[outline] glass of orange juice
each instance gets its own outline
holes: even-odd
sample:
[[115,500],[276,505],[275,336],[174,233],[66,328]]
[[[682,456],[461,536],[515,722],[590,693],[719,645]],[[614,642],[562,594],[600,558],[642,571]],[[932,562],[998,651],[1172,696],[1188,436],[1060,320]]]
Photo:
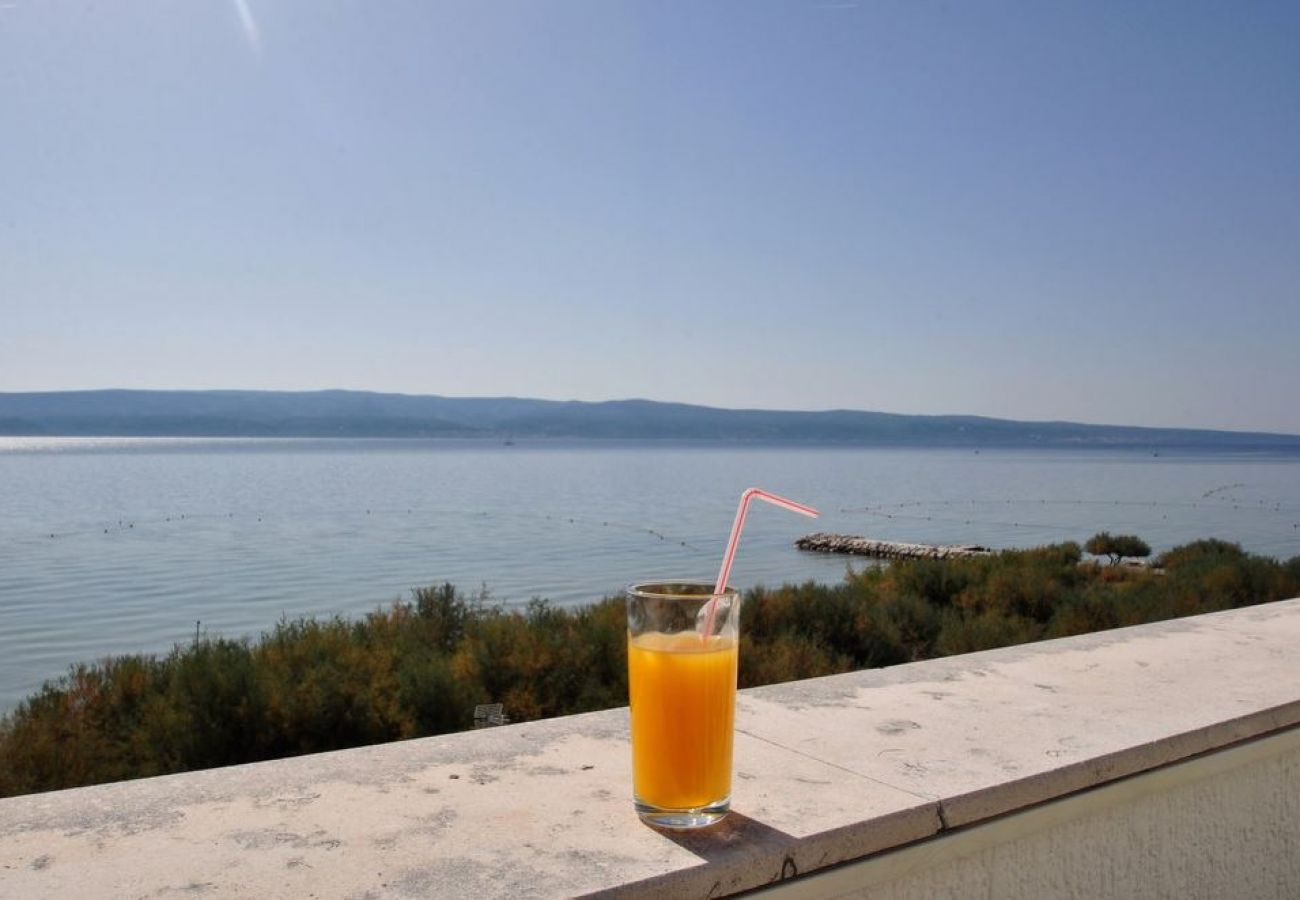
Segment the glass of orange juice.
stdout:
[[[710,825],[725,816],[730,806],[735,699],[737,679],[740,595],[731,587],[715,596],[712,583],[674,581],[637,583],[627,589],[628,655],[634,802],[639,816],[649,824],[672,828],[690,828]],[[714,605],[710,635],[703,635],[711,601]]]

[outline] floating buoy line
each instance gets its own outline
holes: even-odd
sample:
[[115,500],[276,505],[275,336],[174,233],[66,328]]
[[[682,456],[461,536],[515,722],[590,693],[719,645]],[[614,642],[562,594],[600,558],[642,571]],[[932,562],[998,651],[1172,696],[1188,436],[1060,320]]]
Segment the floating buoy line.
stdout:
[[[1259,498],[1251,502],[1230,493],[1248,487],[1239,482],[1212,487],[1193,500],[1079,499],[1059,498],[913,500],[837,508],[839,513],[887,520],[952,524],[981,528],[1009,528],[1056,532],[1077,535],[1080,529],[1114,527],[1109,522],[1099,522],[1096,526],[1033,520],[1031,508],[1088,507],[1162,511],[1162,518],[1169,519],[1168,511],[1201,509],[1249,511],[1289,515],[1300,514],[1300,507]],[[280,519],[311,516],[325,521],[330,518],[353,520],[413,516],[519,517],[583,528],[607,528],[645,536],[659,543],[676,545],[691,551],[705,549],[682,537],[651,526],[606,518],[513,510],[491,512],[484,510],[404,506],[378,509],[373,507],[326,513],[304,510],[273,514],[263,511],[198,513],[184,512],[146,518],[125,518],[84,528],[40,533],[47,540],[93,535],[156,533],[158,526],[237,520],[253,525]],[[997,509],[1027,513],[1024,518],[996,514]],[[1300,530],[1300,521],[1292,521],[1292,530]]]
[[[607,528],[642,534],[659,542],[676,545],[694,551],[701,549],[684,538],[652,527],[605,518],[524,512],[516,510],[500,512],[459,509],[421,509],[414,507],[376,509],[372,507],[347,511],[332,511],[328,517],[385,518],[400,515],[464,516],[477,518],[502,517],[535,519],[541,522],[555,522],[580,527]],[[154,531],[159,526],[184,522],[199,523],[226,520],[244,521],[250,524],[262,523],[266,520],[311,516],[324,519],[324,515],[315,511],[301,511],[278,516],[260,512],[236,513],[182,513],[149,518],[119,519],[112,523],[77,529],[41,533],[41,537],[49,539]]]

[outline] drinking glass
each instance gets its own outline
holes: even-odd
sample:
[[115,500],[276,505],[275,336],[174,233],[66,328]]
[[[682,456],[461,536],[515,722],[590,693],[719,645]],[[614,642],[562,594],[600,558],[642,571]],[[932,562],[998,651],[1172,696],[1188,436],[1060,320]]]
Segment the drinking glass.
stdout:
[[[635,809],[645,822],[666,828],[690,828],[710,825],[723,817],[730,807],[735,699],[737,679],[740,595],[731,587],[714,596],[714,584],[686,580],[637,583],[627,588],[628,656]],[[711,633],[704,635],[713,604]]]

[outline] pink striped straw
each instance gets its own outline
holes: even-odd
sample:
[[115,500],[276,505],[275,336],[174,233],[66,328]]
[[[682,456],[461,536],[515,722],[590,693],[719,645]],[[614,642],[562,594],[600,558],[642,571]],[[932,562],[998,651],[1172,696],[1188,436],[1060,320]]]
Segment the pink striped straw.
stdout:
[[714,595],[709,602],[709,609],[703,633],[705,639],[711,634],[715,617],[717,599],[725,590],[747,514],[750,501],[757,498],[800,514],[814,518],[819,516],[819,512],[813,508],[752,486],[742,493],[714,590]]

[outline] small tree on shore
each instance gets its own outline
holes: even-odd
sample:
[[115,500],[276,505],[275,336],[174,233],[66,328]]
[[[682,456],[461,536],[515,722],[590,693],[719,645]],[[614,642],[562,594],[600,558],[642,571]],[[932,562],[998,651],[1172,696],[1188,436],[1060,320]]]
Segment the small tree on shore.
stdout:
[[1147,543],[1136,535],[1112,535],[1104,530],[1092,536],[1085,544],[1085,549],[1088,553],[1099,556],[1104,555],[1110,557],[1111,565],[1117,565],[1124,557],[1141,558],[1149,556],[1152,550]]

